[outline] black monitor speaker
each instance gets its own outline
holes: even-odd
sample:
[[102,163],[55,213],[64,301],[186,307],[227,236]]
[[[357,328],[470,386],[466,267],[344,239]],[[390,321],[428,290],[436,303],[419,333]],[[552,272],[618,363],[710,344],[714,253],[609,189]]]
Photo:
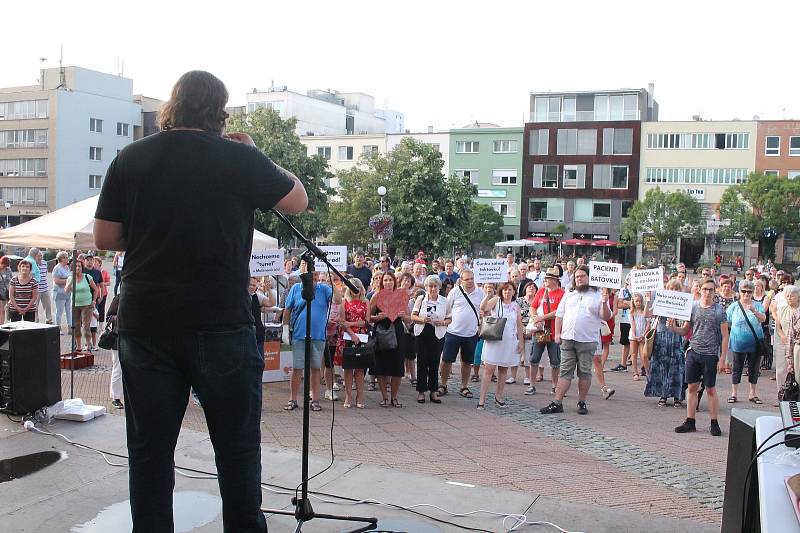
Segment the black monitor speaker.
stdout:
[[12,322],[0,325],[0,410],[10,414],[23,415],[34,412],[42,407],[49,406],[61,400],[60,340],[58,327],[34,322]]

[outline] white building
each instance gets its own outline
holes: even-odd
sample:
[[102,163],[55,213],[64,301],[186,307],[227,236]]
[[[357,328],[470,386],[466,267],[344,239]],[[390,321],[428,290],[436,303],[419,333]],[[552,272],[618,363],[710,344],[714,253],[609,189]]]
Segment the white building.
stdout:
[[132,79],[102,73],[78,67],[43,69],[38,85],[0,88],[0,207],[6,202],[13,204],[7,213],[14,223],[27,220],[94,195],[98,194],[108,166],[119,150],[134,140],[141,125],[141,106],[133,102]]
[[404,117],[400,112],[375,108],[374,97],[363,93],[341,93],[336,91],[311,90],[305,95],[291,91],[284,87],[274,87],[267,91],[254,91],[246,95],[248,112],[261,108],[269,108],[278,112],[283,119],[294,117],[297,121],[296,133],[300,136],[325,135],[355,135],[392,133],[403,131]]
[[[317,135],[300,137],[300,141],[307,147],[309,156],[320,155],[328,161],[329,170],[335,174],[342,170],[349,170],[358,165],[363,161],[361,156],[373,154],[386,154],[386,134],[366,134],[364,135],[329,135],[321,136]],[[337,191],[339,187],[339,177],[332,177],[328,185]]]
[[427,133],[395,133],[386,135],[386,151],[390,152],[400,144],[403,138],[412,138],[420,142],[432,145],[436,149],[440,152],[444,163],[442,172],[445,177],[449,177],[450,173],[449,168],[449,147],[450,137],[449,132],[434,132],[432,127],[429,127]]

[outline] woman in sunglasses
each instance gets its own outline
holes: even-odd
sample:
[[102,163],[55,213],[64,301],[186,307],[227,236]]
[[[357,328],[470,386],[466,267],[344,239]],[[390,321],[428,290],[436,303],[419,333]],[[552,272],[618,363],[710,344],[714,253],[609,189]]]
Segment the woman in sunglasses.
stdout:
[[762,304],[753,300],[754,285],[752,281],[744,280],[740,282],[738,301],[730,305],[726,312],[730,328],[729,352],[732,357],[733,363],[731,396],[727,399],[729,404],[738,402],[737,389],[740,383],[744,366],[748,369],[749,392],[748,397],[750,402],[757,404],[762,403],[757,394],[756,387],[759,374],[760,362],[756,344],[764,338],[762,324],[767,318]]

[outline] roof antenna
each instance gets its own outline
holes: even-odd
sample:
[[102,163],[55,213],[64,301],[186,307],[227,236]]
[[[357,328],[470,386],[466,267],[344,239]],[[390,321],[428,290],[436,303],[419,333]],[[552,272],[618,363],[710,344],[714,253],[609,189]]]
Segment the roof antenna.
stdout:
[[40,80],[41,88],[43,91],[45,87],[44,70],[44,65],[47,58],[43,57],[39,57],[40,63]]
[[62,88],[66,88],[65,77],[65,70],[63,66],[63,43],[60,47],[59,69],[60,73],[60,82],[56,89]]

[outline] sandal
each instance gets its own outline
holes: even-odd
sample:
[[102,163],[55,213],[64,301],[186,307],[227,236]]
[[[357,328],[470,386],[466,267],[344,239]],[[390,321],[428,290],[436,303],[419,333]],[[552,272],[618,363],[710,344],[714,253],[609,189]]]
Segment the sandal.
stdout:
[[291,400],[287,402],[287,404],[282,408],[287,411],[291,411],[298,408],[298,404],[295,400]]
[[749,400],[750,402],[755,404],[759,404],[759,405],[763,403],[760,399],[759,397],[755,396],[751,398],[749,398]]
[[504,401],[499,401],[495,396],[494,401],[497,407],[504,407],[508,404]]
[[391,400],[391,405],[396,408],[402,408],[403,406],[396,398]]
[[480,403],[476,406],[478,410],[485,410],[485,405]]
[[312,400],[310,404],[310,410],[315,412],[319,411],[323,410],[322,409],[318,400]]
[[412,386],[416,386],[417,384],[417,379],[412,379],[411,378],[410,383]]
[[479,378],[480,377],[473,375],[470,380],[471,382],[475,383],[479,382]]
[[731,396],[727,399],[727,403],[732,404],[737,402],[737,400],[736,396]]
[[349,402],[344,402],[343,404],[343,408],[347,409],[351,407],[351,403]]
[[667,405],[667,400],[665,397],[661,397],[663,398],[660,398],[657,404],[658,406],[663,407]]
[[473,398],[473,394],[468,387],[463,387],[459,392],[460,396],[470,399]]
[[357,403],[356,406],[356,408],[361,409],[365,409],[365,404]]
[[441,404],[442,402],[442,400],[437,397],[434,397],[434,393],[430,393],[430,401],[433,403],[437,404]]
[[678,408],[682,408],[683,406],[683,404],[681,400],[677,400],[677,398],[674,402],[673,407]]
[[389,400],[384,398],[379,404],[382,407],[389,407]]
[[448,390],[447,386],[443,385],[441,385],[437,388],[437,392],[439,396],[442,396],[447,395],[448,391]]
[[425,394],[420,394],[418,398],[417,397],[417,402],[420,404],[424,404],[426,401],[424,395]]
[[376,390],[375,383],[372,383],[372,382],[368,384],[367,389],[369,391],[374,391]]

